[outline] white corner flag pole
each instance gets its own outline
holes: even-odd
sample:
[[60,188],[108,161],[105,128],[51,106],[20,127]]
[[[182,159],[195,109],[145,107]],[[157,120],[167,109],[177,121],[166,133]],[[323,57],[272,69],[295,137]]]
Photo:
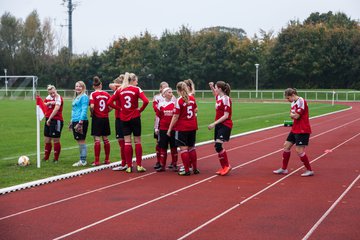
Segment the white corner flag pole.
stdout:
[[37,157],[37,168],[40,168],[40,162],[41,164],[40,157],[40,124],[39,113],[40,115],[39,111],[41,111],[36,105],[36,123],[37,127],[35,128],[37,128],[36,132],[37,130],[36,136],[37,134],[37,155],[36,153]]

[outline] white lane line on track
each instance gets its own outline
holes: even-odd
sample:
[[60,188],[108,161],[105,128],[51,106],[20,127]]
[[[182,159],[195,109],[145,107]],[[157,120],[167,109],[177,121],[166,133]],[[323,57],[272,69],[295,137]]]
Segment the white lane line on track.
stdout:
[[336,206],[344,197],[351,189],[360,178],[360,175],[357,176],[357,177],[349,186],[339,197],[331,206],[322,216],[314,225],[309,231],[303,238],[303,240],[307,240],[313,233],[323,221],[331,212]]
[[[136,206],[113,215],[78,229],[58,237],[54,238],[54,240],[59,240],[77,233],[112,219],[124,214],[162,199],[175,194],[179,192],[202,183],[218,176],[214,175],[210,177],[190,185],[174,191],[160,197],[151,200]],[[204,227],[222,216],[254,198],[277,184],[282,181],[294,174],[304,167],[300,167],[289,174],[263,189],[255,194],[246,199],[242,201],[238,204],[232,207],[221,214],[210,220],[197,228],[186,234],[178,239],[183,239]],[[280,149],[262,156],[258,158],[237,166],[237,168],[244,166],[250,163],[250,162],[254,162],[271,155],[278,152],[283,149]],[[354,136],[339,144],[330,150],[333,151],[356,137],[360,135],[360,132]],[[310,162],[312,163],[317,161],[317,160],[330,153],[331,152],[326,152]]]
[[[53,202],[36,207],[19,212],[6,216],[0,218],[0,221],[5,219],[26,213],[33,211],[50,206],[70,200],[87,195],[93,193],[109,188],[142,178],[145,177],[149,176],[156,173],[157,172],[153,172],[151,173],[127,180],[117,183],[106,186],[96,189],[87,192],[63,199],[58,200]],[[287,134],[288,133],[282,133],[269,138],[264,139],[260,140],[254,142],[239,146],[229,149],[227,149],[228,152],[233,151],[238,149],[265,141]],[[255,159],[253,159],[247,162],[234,167],[233,168],[234,170],[243,166],[245,166],[252,163],[276,153],[277,153],[283,150],[282,148],[272,152],[264,155]],[[357,121],[360,120],[360,119],[357,119],[352,121],[318,134],[310,138],[313,139],[330,132],[338,129],[352,123]],[[200,160],[211,157],[216,155],[218,154],[211,154],[197,159]],[[217,176],[216,174],[215,177]]]
[[[265,188],[261,190],[237,204],[228,209],[222,213],[214,217],[203,224],[192,230],[186,234],[177,239],[178,240],[182,240],[200,230],[211,223],[222,217],[228,213],[234,210],[257,196],[281,182],[297,172],[303,168],[303,165],[292,172],[283,177]],[[331,149],[333,151],[338,148],[357,137],[360,135],[360,133],[357,133],[357,134],[353,136],[345,141],[339,144]],[[324,153],[313,160],[312,159],[311,163],[315,162],[320,159],[326,155],[331,152],[326,152]]]

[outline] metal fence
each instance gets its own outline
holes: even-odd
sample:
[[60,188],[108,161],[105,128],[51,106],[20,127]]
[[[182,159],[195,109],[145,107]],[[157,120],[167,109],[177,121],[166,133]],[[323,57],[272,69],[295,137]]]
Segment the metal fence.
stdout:
[[[334,101],[360,101],[360,91],[339,91],[309,90],[298,90],[298,94],[303,97],[307,100],[320,101],[332,101],[334,97]],[[281,90],[264,90],[258,91],[258,96],[256,99],[256,91],[238,90],[231,90],[231,99],[250,100],[284,100],[284,92]],[[8,89],[6,94],[4,89],[0,89],[0,99],[33,99],[33,89]],[[196,90],[196,99],[202,99],[213,98],[212,91],[210,90]],[[64,98],[70,99],[74,97],[74,90],[70,90],[58,89],[58,93]],[[155,95],[160,91],[156,90],[144,90],[147,97],[151,99]],[[47,96],[47,90],[43,89],[37,91],[38,94],[43,97]],[[107,92],[112,93],[112,91],[110,90]]]

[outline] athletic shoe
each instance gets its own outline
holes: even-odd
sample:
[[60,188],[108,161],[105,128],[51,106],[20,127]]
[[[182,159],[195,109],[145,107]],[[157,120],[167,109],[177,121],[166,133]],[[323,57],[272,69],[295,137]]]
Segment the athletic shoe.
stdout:
[[73,167],[86,166],[87,164],[86,160],[85,162],[82,162],[80,159],[79,161],[75,163],[72,165]]
[[142,166],[137,166],[137,172],[146,172],[146,169]]
[[224,176],[227,175],[231,170],[232,168],[229,164],[229,166],[225,166],[220,174],[222,175],[220,176]]
[[161,167],[161,166],[160,162],[156,162],[155,166],[154,164],[154,169],[162,168]]
[[283,175],[288,174],[288,170],[286,169],[279,168],[279,169],[273,171],[274,174],[285,174]]
[[128,168],[126,164],[125,166],[121,166],[112,168],[113,171],[123,171],[127,169]]
[[[185,169],[183,165],[181,168],[180,166],[179,172],[185,171]],[[191,166],[189,169],[189,171],[192,171],[193,170]]]
[[172,163],[168,165],[169,170],[170,169],[171,169],[175,168],[173,167],[177,165]]
[[221,173],[223,170],[223,168],[220,168],[216,173],[217,175],[221,175]]
[[303,177],[313,176],[314,175],[314,171],[306,170],[308,171],[306,171],[302,174],[300,175]]
[[105,160],[104,163],[106,165],[110,164],[112,162],[109,160]]
[[56,164],[58,163],[58,160],[53,159],[53,163]]
[[99,166],[100,164],[100,162],[94,162],[90,165],[93,166]]
[[157,168],[156,171],[159,172],[164,172],[165,170],[165,168],[161,167],[159,168]]
[[190,171],[188,172],[184,171],[180,171],[179,173],[178,171],[178,175],[183,176],[190,176],[191,175]]
[[198,169],[194,169],[193,173],[196,175],[196,174],[200,174],[200,171]]
[[128,167],[126,170],[126,173],[132,173],[133,169],[132,171],[132,167]]

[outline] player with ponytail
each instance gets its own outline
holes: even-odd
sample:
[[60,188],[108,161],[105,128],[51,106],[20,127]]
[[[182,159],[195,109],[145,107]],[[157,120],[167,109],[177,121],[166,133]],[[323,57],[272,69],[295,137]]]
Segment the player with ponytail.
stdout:
[[214,136],[215,146],[214,144],[215,150],[218,154],[219,160],[221,167],[216,173],[217,174],[223,176],[227,175],[231,170],[226,150],[223,147],[223,143],[229,141],[233,124],[231,117],[232,117],[232,102],[230,97],[230,93],[231,89],[229,84],[223,81],[219,81],[214,85],[213,81],[208,84],[212,90],[214,95],[216,98],[216,112],[215,121],[208,126],[208,130],[215,128]]
[[185,82],[181,81],[176,86],[179,97],[176,102],[175,107],[174,114],[171,121],[167,134],[169,136],[171,136],[171,131],[175,129],[175,138],[176,144],[180,149],[180,153],[182,161],[184,166],[184,170],[179,172],[179,175],[183,176],[187,176],[191,175],[190,168],[192,165],[194,174],[199,174],[200,172],[197,167],[197,162],[195,146],[196,138],[196,132],[198,128],[196,116],[197,105],[196,102],[195,97],[189,94],[189,90]]

